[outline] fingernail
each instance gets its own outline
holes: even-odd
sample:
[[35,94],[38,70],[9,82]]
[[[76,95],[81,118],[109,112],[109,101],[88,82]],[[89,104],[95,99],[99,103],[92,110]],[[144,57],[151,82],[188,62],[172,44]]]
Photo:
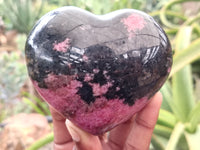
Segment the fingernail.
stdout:
[[108,141],[108,135],[109,137],[108,133],[108,132],[104,134],[103,137],[104,142],[107,143]]
[[[66,125],[68,130],[73,140],[73,141],[78,142],[80,141],[80,137],[78,133],[76,131],[76,129],[75,129],[73,124],[68,120],[67,119],[65,123]],[[73,148],[73,150],[74,150],[74,149]],[[75,150],[76,150],[76,149],[75,148]]]
[[76,145],[74,145],[72,150],[78,150]]

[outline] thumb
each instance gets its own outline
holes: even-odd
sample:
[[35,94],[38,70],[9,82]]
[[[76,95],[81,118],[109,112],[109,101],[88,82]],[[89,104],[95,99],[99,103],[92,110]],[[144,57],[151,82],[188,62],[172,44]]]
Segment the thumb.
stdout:
[[82,130],[76,126],[71,122],[67,119],[65,123],[70,134],[75,144],[74,148],[72,149],[75,150],[102,150],[101,142],[100,141],[98,137],[99,136],[95,136]]

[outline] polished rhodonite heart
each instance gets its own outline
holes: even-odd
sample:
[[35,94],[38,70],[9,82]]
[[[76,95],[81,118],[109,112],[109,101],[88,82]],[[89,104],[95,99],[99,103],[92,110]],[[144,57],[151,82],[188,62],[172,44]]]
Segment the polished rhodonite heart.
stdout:
[[143,108],[153,94],[159,90],[166,79],[170,71],[172,63],[172,53],[169,41],[161,27],[156,23],[152,17],[142,12],[130,9],[121,10],[102,16],[97,16],[76,7],[63,7],[50,12],[41,18],[35,26],[29,36],[26,43],[26,54],[28,70],[30,76],[36,89],[44,99],[49,104],[59,112],[81,128],[93,134],[101,134],[111,129],[117,125],[127,120],[137,112]]

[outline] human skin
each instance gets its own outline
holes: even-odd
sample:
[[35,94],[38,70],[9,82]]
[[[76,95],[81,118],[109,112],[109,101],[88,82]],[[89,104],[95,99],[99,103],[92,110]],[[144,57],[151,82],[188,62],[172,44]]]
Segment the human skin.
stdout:
[[90,134],[82,130],[76,126],[56,111],[51,107],[50,108],[53,120],[54,132],[54,150],[148,150],[151,140],[152,134],[158,118],[159,112],[160,107],[162,102],[162,94],[159,92],[154,95],[146,106],[139,112],[126,122],[121,124],[109,132],[109,137],[107,132],[105,135],[97,136]]

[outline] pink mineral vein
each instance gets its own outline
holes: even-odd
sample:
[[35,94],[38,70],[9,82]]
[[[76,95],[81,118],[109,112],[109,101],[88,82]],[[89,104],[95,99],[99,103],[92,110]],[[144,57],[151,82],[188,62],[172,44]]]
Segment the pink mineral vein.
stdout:
[[110,86],[111,87],[112,87],[112,83],[108,82],[107,84],[100,86],[100,84],[98,83],[90,83],[90,84],[92,87],[93,91],[93,95],[96,96],[100,96],[107,93],[107,92]]
[[[78,93],[78,88],[82,87],[82,83],[72,78],[73,77],[64,76],[60,80],[57,75],[50,75],[46,81],[50,87],[58,87],[53,89],[47,88],[49,89],[41,88],[39,87],[36,81],[33,81],[34,86],[43,98],[52,106],[58,111],[78,126],[87,131],[94,134],[101,134],[111,129],[121,123],[127,120],[136,113],[144,107],[147,102],[148,98],[146,97],[136,100],[134,105],[132,106],[123,103],[124,99],[114,98],[116,99],[108,99],[101,94],[105,93],[112,84],[111,83],[101,86],[97,85],[93,85],[93,92],[97,95],[99,95],[94,102],[90,103],[89,105],[83,101]],[[61,81],[67,80],[69,81],[65,81],[68,85],[63,85]],[[61,84],[61,86],[57,86],[57,82]],[[55,81],[57,81],[56,85],[52,85],[50,84],[55,84]]]
[[54,46],[53,49],[57,51],[63,52],[67,52],[67,51],[70,47],[70,39],[68,38],[66,38],[63,42],[57,43],[57,41],[54,41],[56,42],[52,45]]
[[94,77],[94,74],[92,74],[86,73],[85,78],[84,76],[84,81],[87,82],[91,81]]
[[85,55],[83,55],[83,61],[88,62],[88,57]]
[[144,97],[140,99],[136,100],[135,104],[132,106],[127,106],[129,105],[123,103],[123,99],[112,99],[108,100],[104,97],[103,96],[101,97],[96,99],[94,103],[90,105],[90,110],[93,110],[88,112],[84,112],[81,110],[77,110],[77,114],[72,120],[73,122],[85,130],[94,134],[101,134],[111,129],[121,123],[128,120],[131,117],[145,106],[147,102],[147,97]]
[[129,38],[132,38],[134,35],[135,31],[140,30],[142,30],[144,27],[146,23],[144,20],[145,19],[141,16],[136,14],[132,14],[130,15],[126,18],[122,19],[121,22],[122,22],[129,33]]
[[167,71],[169,74],[171,71],[171,67],[169,67]]
[[100,70],[98,69],[93,69],[93,72],[97,74],[97,72],[98,74]]

